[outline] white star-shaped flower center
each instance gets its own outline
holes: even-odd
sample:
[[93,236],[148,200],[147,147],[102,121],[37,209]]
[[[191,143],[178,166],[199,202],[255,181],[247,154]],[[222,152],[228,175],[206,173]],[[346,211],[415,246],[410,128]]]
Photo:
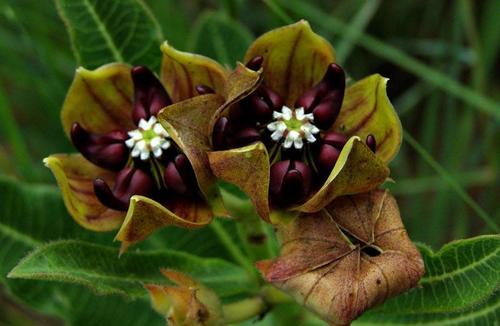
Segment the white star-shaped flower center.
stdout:
[[142,160],[147,160],[150,158],[150,154],[153,153],[154,157],[158,158],[162,155],[163,151],[170,147],[169,134],[157,120],[154,116],[151,116],[148,121],[142,119],[139,121],[138,128],[127,133],[131,137],[125,141],[126,146],[131,149],[131,156],[135,158],[139,157]]
[[277,142],[284,138],[283,147],[288,149],[293,145],[295,149],[301,149],[304,144],[304,138],[307,142],[312,143],[316,141],[316,137],[314,135],[319,133],[320,131],[313,123],[314,118],[312,113],[305,114],[302,107],[293,110],[286,106],[282,106],[281,112],[275,111],[273,113],[274,121],[267,125],[268,130],[272,131],[271,138]]

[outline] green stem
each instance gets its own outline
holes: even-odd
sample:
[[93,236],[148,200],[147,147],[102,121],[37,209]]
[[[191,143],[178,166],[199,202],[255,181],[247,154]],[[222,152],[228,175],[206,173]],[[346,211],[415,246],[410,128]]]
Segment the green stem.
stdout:
[[237,226],[240,237],[252,261],[256,261],[272,257],[273,253],[269,239],[273,236],[272,232],[262,220],[255,210],[254,206],[249,199],[240,197],[225,189],[221,189],[221,193],[225,204],[232,216],[236,218],[239,223]]
[[267,310],[267,306],[264,301],[261,297],[255,297],[246,299],[229,304],[227,304],[222,307],[225,320],[225,322],[229,324],[242,322],[255,316],[257,316],[263,313]]
[[270,285],[264,285],[261,289],[260,295],[251,298],[247,298],[230,304],[223,305],[223,312],[226,323],[238,323],[244,321],[253,317],[261,315],[271,309],[273,305],[284,303],[294,302],[293,298],[280,290]]
[[448,182],[450,186],[475,213],[494,231],[498,233],[500,230],[496,223],[491,218],[467,193],[448,171],[445,170],[413,137],[408,133],[404,130],[404,140],[427,162],[444,180]]
[[222,243],[236,262],[244,268],[248,273],[252,279],[258,283],[259,279],[257,272],[252,263],[241,251],[231,238],[228,233],[220,223],[220,222],[215,219],[210,224],[210,226],[219,238]]

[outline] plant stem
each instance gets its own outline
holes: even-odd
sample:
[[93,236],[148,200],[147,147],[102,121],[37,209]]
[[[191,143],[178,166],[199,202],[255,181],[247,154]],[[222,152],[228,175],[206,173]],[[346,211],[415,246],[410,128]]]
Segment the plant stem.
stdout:
[[219,221],[213,220],[210,224],[210,226],[214,231],[217,235],[234,260],[246,270],[251,278],[259,284],[259,278],[256,270],[251,261],[241,251],[238,247],[233,241],[230,236],[220,223]]
[[246,299],[222,306],[226,324],[227,323],[238,323],[246,320],[252,317],[257,316],[263,313],[267,310],[267,305],[261,297],[255,297]]
[[271,309],[273,305],[295,301],[290,296],[270,285],[264,285],[261,289],[260,295],[251,298],[247,298],[233,303],[227,304],[223,306],[223,311],[226,323],[236,323],[244,321],[255,316],[261,315]]
[[226,207],[231,214],[239,222],[237,226],[240,237],[252,261],[256,261],[272,257],[272,248],[269,239],[272,235],[270,231],[255,210],[251,201],[247,198],[243,198],[225,189],[221,189],[221,193]]

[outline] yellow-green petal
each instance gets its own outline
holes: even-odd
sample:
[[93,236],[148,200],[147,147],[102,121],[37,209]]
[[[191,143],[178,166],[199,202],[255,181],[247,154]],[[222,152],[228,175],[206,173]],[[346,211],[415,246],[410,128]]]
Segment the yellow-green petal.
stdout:
[[207,57],[177,50],[168,44],[168,42],[164,42],[161,46],[161,50],[163,53],[163,57],[161,71],[161,79],[165,87],[173,102],[178,102],[198,95],[195,89],[196,86],[202,84],[210,87],[220,94],[222,93],[227,72],[219,63]]
[[94,165],[88,161],[79,154],[67,155],[69,154],[55,154],[44,159],[45,164],[53,173],[60,188],[65,205],[69,213],[77,223],[86,228],[95,231],[107,231],[115,229],[122,223],[125,213],[110,209],[101,204],[95,195],[93,187],[93,180],[97,177],[103,178],[110,185],[114,184],[115,173],[101,168]]
[[269,203],[268,198],[269,178],[269,158],[265,146],[259,142],[254,144],[239,148],[221,151],[208,152],[208,156],[211,168],[215,176],[227,182],[238,186],[251,200],[255,207],[257,212],[264,220],[269,221]]
[[362,193],[373,189],[385,181],[390,172],[388,167],[357,137],[351,137],[343,148],[337,161],[329,176],[323,186],[304,203],[292,209],[304,212],[316,212],[328,205],[334,198],[344,195]]
[[208,130],[211,119],[214,113],[224,101],[221,95],[213,94],[207,94],[176,103],[167,107],[160,112],[158,116],[160,121],[175,142],[181,149],[187,157],[193,167],[199,187],[208,201],[213,207],[217,215],[223,215],[224,211],[215,184],[216,179],[211,172],[208,160],[207,153],[210,149]]
[[142,241],[158,229],[168,226],[175,226],[185,228],[197,228],[205,226],[212,220],[213,216],[209,207],[201,200],[197,200],[193,198],[171,198],[167,204],[168,208],[152,199],[143,196],[135,195],[130,200],[129,209],[121,227],[114,239],[121,242],[121,247],[120,254],[126,251],[129,246],[135,243]]
[[335,62],[335,55],[334,50],[328,41],[313,32],[307,21],[302,20],[294,24],[275,29],[260,36],[250,47],[245,56],[245,62],[256,56],[264,56],[263,69],[264,83],[269,87],[281,95],[287,105],[292,106],[300,95],[320,81],[326,71],[328,64]]
[[379,73],[365,78],[355,83],[346,89],[344,100],[339,116],[334,124],[333,129],[344,133],[350,136],[358,135],[363,141],[368,134],[374,134],[377,143],[376,154],[382,161],[388,163],[395,157],[399,150],[402,139],[402,129],[400,120],[389,99],[386,92],[386,88],[388,79],[383,77]]
[[73,123],[77,122],[86,129],[94,133],[105,133],[117,129],[131,129],[134,127],[131,116],[132,111],[133,85],[130,72],[130,66],[124,64],[112,63],[100,67],[94,70],[88,70],[82,67],[77,68],[73,81],[67,94],[62,108],[61,117],[64,130],[68,136]]

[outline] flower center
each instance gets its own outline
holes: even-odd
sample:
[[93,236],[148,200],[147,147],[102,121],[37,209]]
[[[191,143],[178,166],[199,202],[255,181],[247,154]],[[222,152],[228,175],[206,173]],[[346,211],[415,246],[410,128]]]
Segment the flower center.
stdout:
[[163,151],[170,147],[169,134],[157,120],[154,116],[151,116],[148,121],[142,119],[139,121],[138,128],[127,133],[131,137],[125,141],[126,146],[131,149],[131,156],[135,158],[138,157],[142,160],[147,160],[150,158],[150,154],[153,153],[154,157],[158,158],[162,155]]
[[267,129],[273,132],[270,137],[277,142],[284,138],[283,147],[288,149],[293,145],[295,149],[301,149],[303,146],[303,139],[310,143],[316,142],[316,138],[314,135],[320,131],[313,123],[314,118],[312,113],[305,114],[302,106],[293,110],[286,106],[282,106],[281,112],[275,111],[273,113],[274,122],[273,121],[267,125]]

